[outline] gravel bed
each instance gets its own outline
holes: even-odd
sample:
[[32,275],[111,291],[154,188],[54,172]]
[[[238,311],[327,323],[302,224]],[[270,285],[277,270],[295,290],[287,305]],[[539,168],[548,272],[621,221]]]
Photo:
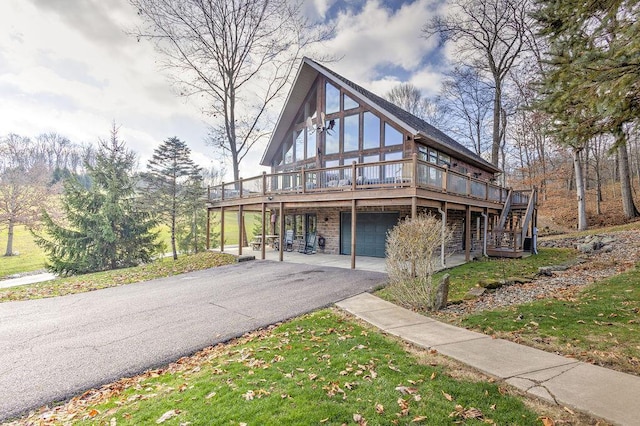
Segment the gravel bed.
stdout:
[[[613,249],[609,252],[597,251],[583,255],[586,262],[572,267],[564,271],[554,271],[552,276],[539,276],[532,282],[521,284],[512,284],[488,291],[477,299],[468,300],[461,303],[448,306],[439,312],[446,314],[462,315],[470,313],[532,302],[536,300],[549,298],[570,299],[583,287],[595,281],[601,280],[625,271],[633,267],[640,259],[640,231],[635,230],[606,234],[599,234],[599,238],[611,237],[615,240],[610,244]],[[558,247],[576,247],[584,238],[565,238],[556,240],[544,241],[539,245]]]

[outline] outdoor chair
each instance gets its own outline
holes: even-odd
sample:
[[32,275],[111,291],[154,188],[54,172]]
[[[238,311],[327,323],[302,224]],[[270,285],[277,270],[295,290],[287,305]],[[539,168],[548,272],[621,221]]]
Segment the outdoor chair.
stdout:
[[284,243],[284,247],[283,247],[285,251],[293,251],[294,234],[294,230],[286,230],[285,234]]
[[316,233],[307,233],[304,242],[299,247],[298,251],[301,253],[307,254],[311,254],[315,253],[316,237]]

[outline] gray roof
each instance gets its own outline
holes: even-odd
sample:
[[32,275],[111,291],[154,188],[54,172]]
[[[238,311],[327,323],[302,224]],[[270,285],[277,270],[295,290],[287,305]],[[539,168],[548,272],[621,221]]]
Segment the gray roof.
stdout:
[[264,165],[268,165],[290,125],[310,88],[319,73],[325,76],[348,92],[354,99],[358,99],[377,108],[381,112],[394,119],[396,124],[401,126],[415,137],[423,137],[433,142],[434,147],[458,157],[462,157],[470,163],[483,169],[501,173],[501,170],[430,124],[418,117],[345,78],[332,70],[308,58],[304,58],[300,67],[295,81],[286,102],[261,163]]

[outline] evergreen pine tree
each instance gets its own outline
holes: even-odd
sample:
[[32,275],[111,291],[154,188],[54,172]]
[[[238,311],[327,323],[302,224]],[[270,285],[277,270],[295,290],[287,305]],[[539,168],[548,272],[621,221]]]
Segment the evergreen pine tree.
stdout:
[[[204,204],[201,171],[190,158],[190,150],[185,143],[175,136],[166,140],[154,150],[154,154],[147,164],[147,171],[143,176],[148,189],[147,193],[149,204],[169,227],[171,234],[171,246],[174,259],[177,259],[177,236],[178,224],[183,216],[187,215],[190,222],[194,217],[194,209],[204,209]],[[194,233],[197,237],[197,213]]]
[[150,261],[159,246],[156,241],[157,234],[152,231],[157,223],[148,212],[141,208],[136,195],[136,181],[133,177],[132,171],[135,165],[135,154],[125,148],[124,142],[118,140],[117,129],[114,123],[109,141],[100,140],[94,164],[84,163],[91,183],[87,188],[75,176],[64,181],[64,190],[62,204],[66,219],[64,224],[56,223],[46,211],[43,215],[43,234],[34,234],[36,243],[45,250],[48,256],[48,269],[61,275],[71,275],[133,266]]

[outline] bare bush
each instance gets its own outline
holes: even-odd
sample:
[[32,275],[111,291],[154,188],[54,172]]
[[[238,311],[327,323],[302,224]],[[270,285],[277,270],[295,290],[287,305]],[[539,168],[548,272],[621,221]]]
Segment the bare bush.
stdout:
[[[451,228],[443,225],[441,220],[431,215],[420,214],[417,218],[399,223],[388,233],[386,245],[386,266],[390,282],[389,291],[397,302],[409,308],[419,310],[436,310],[446,303],[446,299],[438,298],[438,286],[449,285],[447,280],[434,286],[433,275],[436,270],[438,260],[434,255],[440,248],[444,240],[445,246],[453,237],[453,232]],[[440,293],[448,289],[441,288]]]

